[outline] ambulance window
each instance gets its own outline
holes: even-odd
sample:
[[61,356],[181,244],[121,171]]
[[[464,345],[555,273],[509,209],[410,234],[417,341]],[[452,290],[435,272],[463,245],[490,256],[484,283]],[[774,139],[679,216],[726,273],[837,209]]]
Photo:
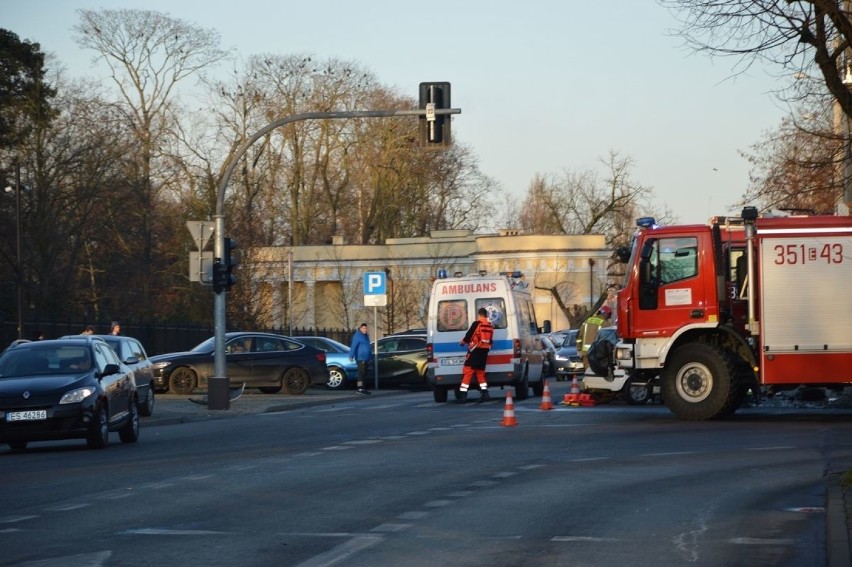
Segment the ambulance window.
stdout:
[[507,320],[504,300],[501,298],[487,298],[485,299],[477,299],[475,302],[476,311],[484,307],[489,313],[489,319],[495,329],[503,329],[507,327]]
[[467,311],[467,300],[453,300],[439,301],[437,307],[437,332],[466,331],[470,324],[468,320]]

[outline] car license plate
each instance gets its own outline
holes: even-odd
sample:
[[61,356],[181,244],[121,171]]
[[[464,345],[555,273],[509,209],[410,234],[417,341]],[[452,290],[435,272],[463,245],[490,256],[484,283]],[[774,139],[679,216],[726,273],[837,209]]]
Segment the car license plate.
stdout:
[[465,361],[465,357],[457,357],[453,358],[440,358],[440,366],[454,366],[463,365]]
[[17,421],[47,420],[47,410],[29,410],[27,411],[22,411],[6,412],[6,422]]

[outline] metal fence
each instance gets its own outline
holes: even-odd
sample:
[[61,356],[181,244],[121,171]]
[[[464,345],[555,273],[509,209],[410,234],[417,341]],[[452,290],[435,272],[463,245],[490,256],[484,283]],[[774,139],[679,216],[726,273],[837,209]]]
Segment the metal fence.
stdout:
[[[137,324],[121,321],[121,334],[139,339],[149,356],[189,350],[214,334],[214,327],[182,325],[148,324]],[[26,330],[23,339],[32,339],[37,333],[41,333],[45,339],[53,339],[68,335],[78,335],[86,328],[86,323],[63,321],[33,323],[24,322],[23,328]],[[342,329],[316,328],[293,328],[293,336],[324,336],[348,345],[353,332]],[[18,338],[17,325],[15,321],[0,321],[0,350]],[[95,325],[96,333],[104,334],[109,332],[109,323]],[[286,328],[256,329],[255,330],[285,335]]]

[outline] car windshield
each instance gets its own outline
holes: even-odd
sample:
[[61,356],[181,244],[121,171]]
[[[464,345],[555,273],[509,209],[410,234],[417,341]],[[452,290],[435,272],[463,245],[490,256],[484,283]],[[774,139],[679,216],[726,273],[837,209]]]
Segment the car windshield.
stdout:
[[197,345],[191,349],[191,352],[209,352],[214,350],[215,336],[208,339]]
[[576,339],[578,330],[570,330],[563,341],[561,347],[569,347],[576,346]]
[[87,371],[93,368],[89,349],[82,345],[39,345],[26,348],[16,348],[8,349],[0,358],[0,378],[6,378],[22,376],[31,376],[65,374],[75,374]]

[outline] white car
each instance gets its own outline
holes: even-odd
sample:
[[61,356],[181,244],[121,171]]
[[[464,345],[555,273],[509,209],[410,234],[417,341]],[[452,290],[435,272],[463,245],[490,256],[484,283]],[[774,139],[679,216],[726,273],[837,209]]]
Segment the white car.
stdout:
[[[615,327],[601,328],[589,351],[590,365],[586,370],[583,376],[583,387],[586,392],[594,394],[600,394],[606,397],[614,397],[622,393],[624,398],[630,405],[643,405],[660,393],[658,376],[648,381],[641,381],[637,379],[631,379],[623,369],[616,367],[612,364],[604,365],[600,363],[603,358],[611,361],[612,346],[617,342]],[[602,353],[595,357],[595,350],[599,341],[609,342],[609,348],[602,348]],[[602,372],[596,373],[593,367]]]

